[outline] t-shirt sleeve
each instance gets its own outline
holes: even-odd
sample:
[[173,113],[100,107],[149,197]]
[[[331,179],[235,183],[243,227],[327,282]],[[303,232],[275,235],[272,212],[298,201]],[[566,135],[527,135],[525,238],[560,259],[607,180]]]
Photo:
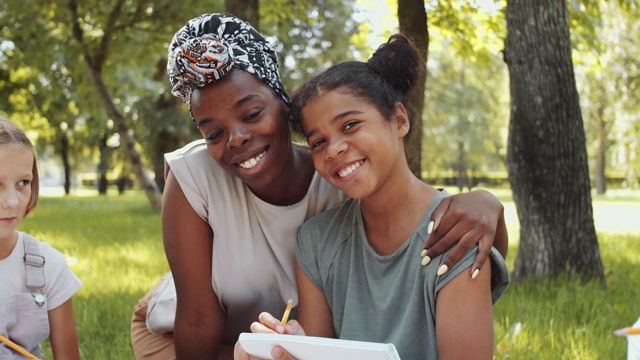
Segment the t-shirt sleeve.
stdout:
[[[194,147],[185,147],[164,155],[168,171],[171,171],[178,182],[185,196],[196,213],[204,220],[208,223],[208,212],[207,195],[202,193],[197,179],[203,179],[208,182],[209,177],[196,173],[206,171],[207,167],[207,162],[213,161],[207,151],[194,150]],[[206,188],[207,184],[201,184]]]
[[[498,251],[492,246],[488,260],[492,262],[491,290],[492,296],[492,303],[495,304],[505,291],[509,283],[509,274],[508,269],[504,260]],[[434,301],[438,291],[444,287],[449,282],[463,271],[468,270],[469,267],[472,266],[478,253],[478,246],[476,245],[468,251],[459,262],[454,265],[451,269],[441,276],[435,276],[435,290],[433,294]],[[435,274],[437,270],[448,254],[452,249],[436,258],[438,260],[432,266],[431,270]]]
[[47,306],[49,311],[54,309],[65,303],[68,300],[82,287],[82,283],[70,268],[63,254],[46,243],[41,243],[42,252],[45,258],[45,264],[44,268],[45,276],[45,285],[43,290],[47,298]]
[[296,255],[297,261],[303,272],[315,286],[324,292],[324,283],[322,280],[319,263],[319,250],[317,245],[321,240],[318,236],[317,232],[314,227],[304,226],[298,227],[296,243]]

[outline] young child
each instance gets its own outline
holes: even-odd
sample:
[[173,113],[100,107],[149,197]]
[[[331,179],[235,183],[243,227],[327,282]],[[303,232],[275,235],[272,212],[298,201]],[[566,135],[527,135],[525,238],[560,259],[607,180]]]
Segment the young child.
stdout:
[[38,171],[34,147],[23,131],[13,123],[6,119],[0,117],[0,334],[9,341],[0,341],[0,359],[25,359],[25,351],[38,358],[43,358],[39,344],[48,337],[52,348],[54,359],[79,359],[79,351],[71,298],[82,286],[81,282],[69,268],[63,255],[52,247],[35,239],[30,235],[16,230],[24,217],[35,208],[39,193]]
[[[493,352],[493,327],[492,306],[506,289],[509,280],[506,264],[495,248],[491,250],[491,261],[472,273],[464,270],[470,267],[479,249],[475,245],[452,269],[440,264],[446,254],[434,258],[427,267],[421,266],[420,251],[432,225],[429,220],[433,210],[448,194],[422,182],[410,171],[405,155],[405,146],[414,116],[406,98],[418,78],[423,59],[404,35],[396,34],[380,47],[367,62],[348,62],[331,67],[299,88],[292,101],[291,116],[293,128],[306,136],[317,172],[351,197],[338,206],[309,220],[299,228],[297,239],[298,322],[291,320],[284,327],[269,313],[260,314],[260,323],[252,324],[251,331],[317,336],[390,343],[395,345],[402,359],[491,359]],[[246,358],[246,353],[237,345],[235,358]],[[271,353],[277,358],[284,354],[283,349],[277,348]]]

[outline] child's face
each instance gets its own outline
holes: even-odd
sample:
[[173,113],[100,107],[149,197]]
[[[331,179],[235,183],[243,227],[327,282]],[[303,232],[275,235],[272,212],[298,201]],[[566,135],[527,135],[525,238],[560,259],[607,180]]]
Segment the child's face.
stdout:
[[25,216],[31,196],[31,182],[33,178],[33,171],[34,156],[33,151],[26,146],[13,144],[4,144],[0,146],[0,243],[13,237],[17,227]]
[[374,194],[383,187],[404,160],[404,149],[402,141],[408,130],[408,122],[404,123],[405,118],[399,119],[397,110],[390,120],[383,117],[375,107],[348,92],[338,89],[324,94],[308,103],[302,110],[302,125],[312,152],[314,164],[319,174],[353,198],[364,198]]

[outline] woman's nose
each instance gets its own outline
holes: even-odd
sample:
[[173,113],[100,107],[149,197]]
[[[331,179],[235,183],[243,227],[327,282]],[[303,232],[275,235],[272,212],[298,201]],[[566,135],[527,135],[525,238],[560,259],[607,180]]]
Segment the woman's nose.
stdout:
[[227,148],[229,149],[240,148],[246,143],[250,141],[252,137],[251,132],[243,127],[237,127],[232,129],[231,129],[229,133],[229,137],[227,143]]

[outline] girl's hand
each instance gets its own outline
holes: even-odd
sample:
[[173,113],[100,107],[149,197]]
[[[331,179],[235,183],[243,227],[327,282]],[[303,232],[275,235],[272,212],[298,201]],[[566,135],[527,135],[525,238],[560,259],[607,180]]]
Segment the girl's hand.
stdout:
[[[281,321],[274,317],[270,313],[264,312],[259,315],[259,322],[253,322],[250,327],[250,330],[254,333],[280,334],[297,335],[305,336],[306,335],[303,329],[296,320],[289,320],[286,325],[282,325]],[[272,349],[271,355],[274,359],[281,360],[295,360],[286,350],[279,346],[277,346]],[[237,341],[234,348],[234,360],[252,360],[254,359],[244,350],[239,341]]]
[[438,270],[438,274],[443,274],[462,258],[465,253],[475,244],[479,244],[479,252],[474,263],[471,267],[472,276],[475,277],[488,257],[492,244],[506,259],[508,243],[508,237],[504,220],[504,206],[494,195],[485,190],[478,189],[470,192],[454,195],[443,199],[432,215],[433,228],[423,248],[422,255],[422,264],[427,265],[430,260],[454,246],[456,246],[448,255]]
[[253,322],[250,327],[250,330],[254,333],[272,333],[294,335],[299,335],[304,336],[306,335],[303,328],[301,326],[296,320],[289,320],[286,325],[282,325],[281,321],[274,317],[270,313],[264,312],[259,315],[259,322]]
[[[271,356],[276,360],[297,360],[287,352],[281,346],[275,346],[271,352]],[[234,352],[234,360],[259,360],[252,357],[247,353],[243,349],[239,341],[237,341],[235,345]]]

